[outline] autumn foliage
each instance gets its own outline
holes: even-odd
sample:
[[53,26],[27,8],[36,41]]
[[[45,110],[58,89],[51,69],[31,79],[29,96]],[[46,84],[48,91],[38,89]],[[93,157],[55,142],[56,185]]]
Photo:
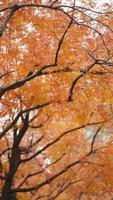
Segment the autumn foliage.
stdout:
[[79,0],[46,0],[48,1],[40,0],[1,0],[0,3],[0,200],[86,200],[109,200],[113,199],[113,1]]

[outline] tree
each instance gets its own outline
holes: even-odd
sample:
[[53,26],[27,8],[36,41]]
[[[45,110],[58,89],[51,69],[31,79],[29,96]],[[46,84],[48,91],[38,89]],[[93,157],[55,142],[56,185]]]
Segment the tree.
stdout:
[[106,1],[104,2],[94,0],[90,1],[82,0],[73,0],[68,2],[57,0],[50,0],[46,1],[36,0],[29,1],[25,0],[0,1],[0,30],[1,44],[0,48],[1,52],[0,57],[1,70],[0,79],[0,106],[1,110],[0,127],[0,183],[1,195],[0,200],[18,200],[22,199],[35,200],[41,199],[46,200],[71,200],[90,199],[107,200],[113,198],[113,177],[112,173],[113,167],[113,136],[112,132],[113,126],[113,87],[113,43],[112,39],[113,35],[113,2]]

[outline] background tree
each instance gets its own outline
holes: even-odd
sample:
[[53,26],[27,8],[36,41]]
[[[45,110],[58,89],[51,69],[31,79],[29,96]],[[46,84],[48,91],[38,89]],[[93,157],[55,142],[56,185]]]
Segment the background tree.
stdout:
[[101,200],[113,199],[113,176],[112,172],[113,168],[113,112],[112,108],[113,102],[113,28],[113,2],[108,0],[102,1],[75,0],[69,1],[52,0],[48,1],[34,0],[30,1],[26,0],[1,0],[0,5],[0,35],[1,39],[0,46],[0,70],[0,112],[1,116],[0,121],[0,183],[1,195],[0,200],[14,200],[31,199],[36,200],[40,199],[45,200],[78,200],[82,199]]

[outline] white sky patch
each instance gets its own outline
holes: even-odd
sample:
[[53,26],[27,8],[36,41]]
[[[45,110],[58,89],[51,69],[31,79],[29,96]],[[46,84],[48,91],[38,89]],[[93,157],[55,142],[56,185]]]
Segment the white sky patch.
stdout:
[[[96,21],[92,21],[91,23],[90,21],[90,26],[96,30],[101,33],[104,33],[108,30],[106,26],[100,24]],[[98,36],[98,33],[95,32],[95,36]]]
[[[100,144],[104,145],[109,141],[110,137],[109,130],[105,129],[107,130],[99,130],[101,131],[97,134],[96,138],[95,143],[102,143]],[[96,129],[93,127],[87,127],[85,130],[85,136],[89,142],[92,142],[92,140],[96,132]]]
[[[93,0],[92,3],[93,6],[92,6],[89,4],[85,3],[81,0],[76,0],[75,2],[75,6],[79,6],[91,9],[93,11],[87,10],[83,10],[83,12],[93,19],[89,24],[92,28],[93,29],[97,30],[99,33],[103,34],[107,32],[108,31],[107,27],[104,26],[96,21],[95,20],[101,15],[95,12],[92,11],[104,12],[102,13],[109,11],[113,10],[113,0]],[[85,24],[83,17],[82,19],[82,14],[79,12],[75,14],[75,20],[79,22],[77,23],[83,23]],[[87,38],[91,38],[98,37],[99,35],[96,31],[92,30],[90,30],[89,35],[88,33]],[[74,0],[62,0],[61,2],[62,5],[73,6]],[[69,8],[64,8],[64,9],[66,12],[70,10]],[[110,7],[110,10],[109,9]]]
[[28,52],[27,45],[25,43],[24,45],[20,45],[19,48],[19,50],[27,53]]
[[[112,6],[113,6],[113,0],[94,0],[91,2],[95,4],[95,8],[94,6],[93,10],[102,12],[106,12],[106,10],[107,10],[109,5]],[[90,6],[88,5],[87,4],[82,2],[82,0],[77,0],[75,2],[77,7],[78,6],[84,6],[88,8]],[[62,0],[65,1],[66,3],[66,0]],[[68,0],[67,0],[67,4],[68,2]]]
[[92,84],[92,80],[88,79],[86,79],[86,83],[90,84],[91,82]]
[[[113,11],[113,0],[93,0],[92,3],[94,3],[92,10],[102,12],[106,12],[108,9],[109,6]],[[85,3],[81,0],[75,0],[75,6],[79,6],[87,8],[91,8],[90,5]],[[60,1],[63,2],[60,4],[64,5],[71,6],[69,5],[73,6],[74,0],[64,0]],[[97,17],[98,15],[98,13],[92,12],[90,11],[86,11],[86,13],[93,17]],[[65,8],[65,11],[68,11],[68,8]]]
[[90,127],[89,127],[85,129],[85,135],[87,139],[92,140],[94,133],[94,129]]
[[45,170],[47,173],[51,173],[50,169],[48,167],[51,163],[51,162],[50,158],[46,158],[44,159],[43,168],[45,168]]
[[[0,124],[2,125],[8,121],[9,119],[9,115],[8,114],[4,116],[1,116],[0,119]],[[2,127],[0,125],[0,131],[3,131]],[[0,110],[2,110],[2,106],[0,106]]]
[[[43,9],[42,11],[42,8],[34,8],[34,15],[39,17],[43,17],[48,16],[46,17],[51,18],[51,14],[45,11],[45,13]],[[47,4],[42,4],[45,5],[49,5]]]
[[48,0],[42,0],[41,3],[41,4],[46,5],[51,5],[51,2]]
[[31,33],[36,31],[36,30],[32,23],[28,23],[24,25],[25,28],[27,32]]
[[93,0],[95,4],[95,10],[99,11],[103,12],[101,11],[106,12],[106,10],[107,10],[109,5],[112,6],[113,6],[113,0]]
[[1,52],[5,54],[7,51],[7,47],[5,46],[0,46],[0,48]]
[[51,164],[51,160],[48,158],[47,157],[44,161],[44,164],[47,166]]
[[13,41],[17,44],[21,42],[21,38],[17,38]]
[[4,122],[9,119],[9,115],[4,115],[6,116],[0,117],[0,122]]
[[0,17],[4,17],[5,12],[0,12]]
[[34,8],[34,14],[36,17],[39,13],[39,9],[38,8]]
[[[73,4],[74,0],[69,0],[71,1],[67,0],[62,0],[61,6],[62,5],[73,6]],[[64,8],[64,12],[65,10],[66,12],[70,10],[69,8]]]

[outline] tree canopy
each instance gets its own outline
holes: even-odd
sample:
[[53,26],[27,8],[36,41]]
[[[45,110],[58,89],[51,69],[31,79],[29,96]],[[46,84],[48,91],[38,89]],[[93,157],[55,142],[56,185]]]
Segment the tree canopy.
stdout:
[[107,0],[49,0],[1,0],[0,3],[0,200],[95,200],[113,200],[113,92],[113,1]]

